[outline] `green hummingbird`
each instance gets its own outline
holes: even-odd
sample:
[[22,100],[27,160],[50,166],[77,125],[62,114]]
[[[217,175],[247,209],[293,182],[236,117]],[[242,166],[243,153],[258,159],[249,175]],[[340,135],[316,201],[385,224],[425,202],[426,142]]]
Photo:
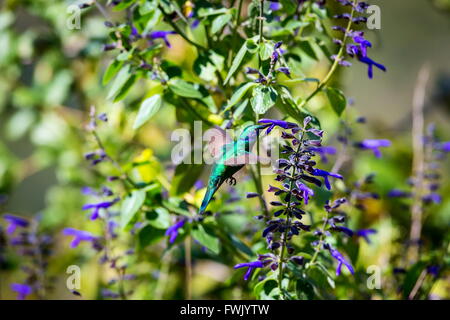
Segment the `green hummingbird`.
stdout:
[[[263,125],[250,125],[245,128],[237,140],[226,143],[226,139],[224,136],[222,141],[225,141],[223,146],[215,146],[221,148],[221,151],[212,168],[207,187],[207,190],[198,213],[203,214],[215,193],[224,182],[227,181],[231,184],[236,185],[236,180],[233,175],[249,163],[256,163],[258,157],[250,152],[259,136],[259,131],[267,127],[267,123]],[[226,133],[222,132],[223,136]],[[211,150],[213,154],[215,153]]]

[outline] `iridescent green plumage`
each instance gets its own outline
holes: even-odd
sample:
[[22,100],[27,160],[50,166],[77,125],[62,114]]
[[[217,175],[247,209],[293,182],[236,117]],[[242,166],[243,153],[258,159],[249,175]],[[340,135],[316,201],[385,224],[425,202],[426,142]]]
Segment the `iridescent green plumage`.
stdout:
[[198,213],[200,214],[204,213],[207,207],[215,193],[224,182],[229,179],[234,179],[233,175],[245,166],[245,164],[256,160],[256,157],[250,152],[259,135],[259,130],[267,127],[267,125],[251,125],[245,128],[237,140],[227,144],[222,147],[222,151],[219,158],[215,163],[212,168],[207,187],[207,190]]

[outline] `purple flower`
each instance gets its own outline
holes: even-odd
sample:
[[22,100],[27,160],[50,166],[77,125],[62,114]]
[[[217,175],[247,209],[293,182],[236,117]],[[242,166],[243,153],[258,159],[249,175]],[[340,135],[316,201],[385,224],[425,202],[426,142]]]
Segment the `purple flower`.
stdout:
[[107,122],[108,120],[107,114],[106,113],[102,113],[98,115],[98,119],[104,122]]
[[6,230],[7,233],[10,234],[14,233],[15,231],[18,227],[23,228],[27,227],[29,224],[29,223],[26,219],[16,216],[8,214],[4,214],[3,217],[9,224]]
[[342,265],[345,265],[352,275],[353,273],[354,275],[354,270],[351,264],[346,260],[342,254],[335,249],[331,248],[331,246],[327,246],[329,247],[327,248],[332,256],[332,257],[338,261],[338,265],[336,269],[336,276],[339,276],[341,273]]
[[271,1],[269,3],[269,7],[271,11],[277,11],[281,9],[281,4],[279,2],[275,2]]
[[200,20],[196,19],[195,18],[191,24],[191,29],[193,29],[197,28],[200,23]]
[[112,206],[117,202],[120,200],[117,198],[111,201],[104,201],[99,203],[91,204],[87,204],[82,207],[82,210],[86,210],[93,209],[92,212],[92,214],[90,218],[92,220],[96,220],[99,216],[100,209],[107,209]]
[[247,267],[248,269],[244,276],[244,280],[247,281],[250,277],[251,276],[254,269],[258,268],[262,268],[266,265],[264,265],[264,261],[252,261],[254,262],[241,263],[234,266],[234,269],[244,268]]
[[324,178],[324,182],[327,189],[330,190],[331,190],[331,185],[329,181],[329,176],[339,179],[343,180],[343,176],[339,174],[327,172],[327,171],[319,169],[314,169],[313,173],[311,173],[315,176],[319,176]]
[[321,147],[310,147],[309,149],[319,154],[322,162],[324,163],[328,163],[328,159],[327,155],[335,155],[337,151],[335,147],[331,146],[323,146]]
[[450,152],[450,141],[446,142],[441,143],[439,147],[441,151],[446,152]]
[[335,226],[331,228],[334,230],[339,231],[344,233],[350,237],[352,237],[354,233],[352,229],[342,226]]
[[376,62],[370,58],[368,57],[358,57],[358,59],[359,61],[368,65],[368,76],[371,80],[373,77],[373,66],[375,66],[379,69],[383,71],[385,71],[387,70],[385,66],[381,64]]
[[185,224],[187,220],[188,219],[183,218],[177,222],[172,226],[167,229],[165,235],[168,236],[169,236],[169,243],[174,243],[179,233],[179,231]]
[[314,196],[314,191],[310,188],[308,187],[304,184],[299,181],[296,181],[296,185],[300,192],[305,204],[308,204],[310,197]]
[[258,121],[258,123],[265,124],[267,124],[268,128],[266,132],[266,134],[268,134],[273,130],[275,126],[278,126],[284,129],[291,129],[296,128],[299,126],[298,125],[294,123],[281,120],[269,119],[262,119]]
[[29,295],[32,293],[32,287],[28,285],[24,284],[14,283],[12,284],[11,285],[11,289],[14,291],[18,293],[17,299],[19,300],[23,300]]
[[435,193],[431,193],[427,195],[426,194],[423,198],[423,201],[428,204],[432,203],[436,204],[440,204],[442,202],[442,198],[439,194]]
[[368,76],[371,80],[373,77],[373,66],[375,66],[381,70],[386,72],[386,67],[383,65],[376,62],[367,56],[367,48],[373,47],[371,43],[363,37],[363,32],[354,32],[353,38],[354,44],[348,44],[346,48],[348,54],[352,57],[356,57],[359,61],[368,65]]
[[66,228],[63,230],[63,234],[67,236],[72,236],[74,237],[70,245],[72,249],[73,248],[76,248],[80,242],[84,241],[91,242],[93,245],[99,238],[86,231],[74,229],[72,228]]
[[404,191],[396,189],[392,189],[387,195],[388,197],[397,198],[410,198],[411,196],[411,192]]
[[371,242],[369,238],[370,233],[371,234],[375,234],[378,232],[374,229],[359,229],[361,230],[357,230],[355,234],[359,237],[363,237],[368,244],[372,243]]
[[194,184],[194,189],[197,191],[203,188],[204,188],[204,184],[202,180],[198,179],[200,180],[197,180]]
[[283,73],[287,76],[290,76],[291,74],[289,68],[285,67],[281,67],[276,70]]
[[167,47],[171,48],[171,45],[169,41],[168,40],[168,35],[176,34],[176,32],[174,31],[151,31],[147,36],[148,38],[153,39],[163,39]]
[[366,150],[372,150],[374,154],[377,158],[381,158],[381,151],[378,149],[381,147],[388,147],[392,144],[389,140],[385,139],[366,139],[356,144],[357,147]]

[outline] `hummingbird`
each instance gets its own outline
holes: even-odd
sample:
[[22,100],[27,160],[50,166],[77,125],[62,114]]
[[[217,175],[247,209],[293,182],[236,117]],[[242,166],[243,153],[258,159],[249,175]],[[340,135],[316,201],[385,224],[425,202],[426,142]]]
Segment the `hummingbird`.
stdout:
[[[215,193],[224,182],[228,182],[231,186],[236,184],[236,179],[232,176],[245,166],[245,164],[254,163],[259,160],[257,156],[251,153],[253,147],[258,138],[260,129],[261,130],[268,127],[267,123],[262,125],[251,125],[246,127],[240,135],[237,140],[233,141],[227,143],[225,132],[216,129],[222,135],[222,139],[218,139],[217,134],[213,139],[213,145],[210,149],[212,155],[216,157],[217,149],[221,149],[211,170],[207,187],[207,190],[198,213],[203,214]],[[224,141],[223,146],[217,145],[217,140]]]

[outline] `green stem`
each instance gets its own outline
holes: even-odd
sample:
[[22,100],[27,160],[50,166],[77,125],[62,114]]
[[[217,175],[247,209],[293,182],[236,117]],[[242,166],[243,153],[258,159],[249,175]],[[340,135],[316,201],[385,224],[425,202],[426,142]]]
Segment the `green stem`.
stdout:
[[206,50],[208,49],[203,46],[190,39],[173,20],[164,10],[161,5],[157,6],[164,16],[165,20],[169,23],[176,32],[189,43],[197,48],[197,49],[202,50]]

